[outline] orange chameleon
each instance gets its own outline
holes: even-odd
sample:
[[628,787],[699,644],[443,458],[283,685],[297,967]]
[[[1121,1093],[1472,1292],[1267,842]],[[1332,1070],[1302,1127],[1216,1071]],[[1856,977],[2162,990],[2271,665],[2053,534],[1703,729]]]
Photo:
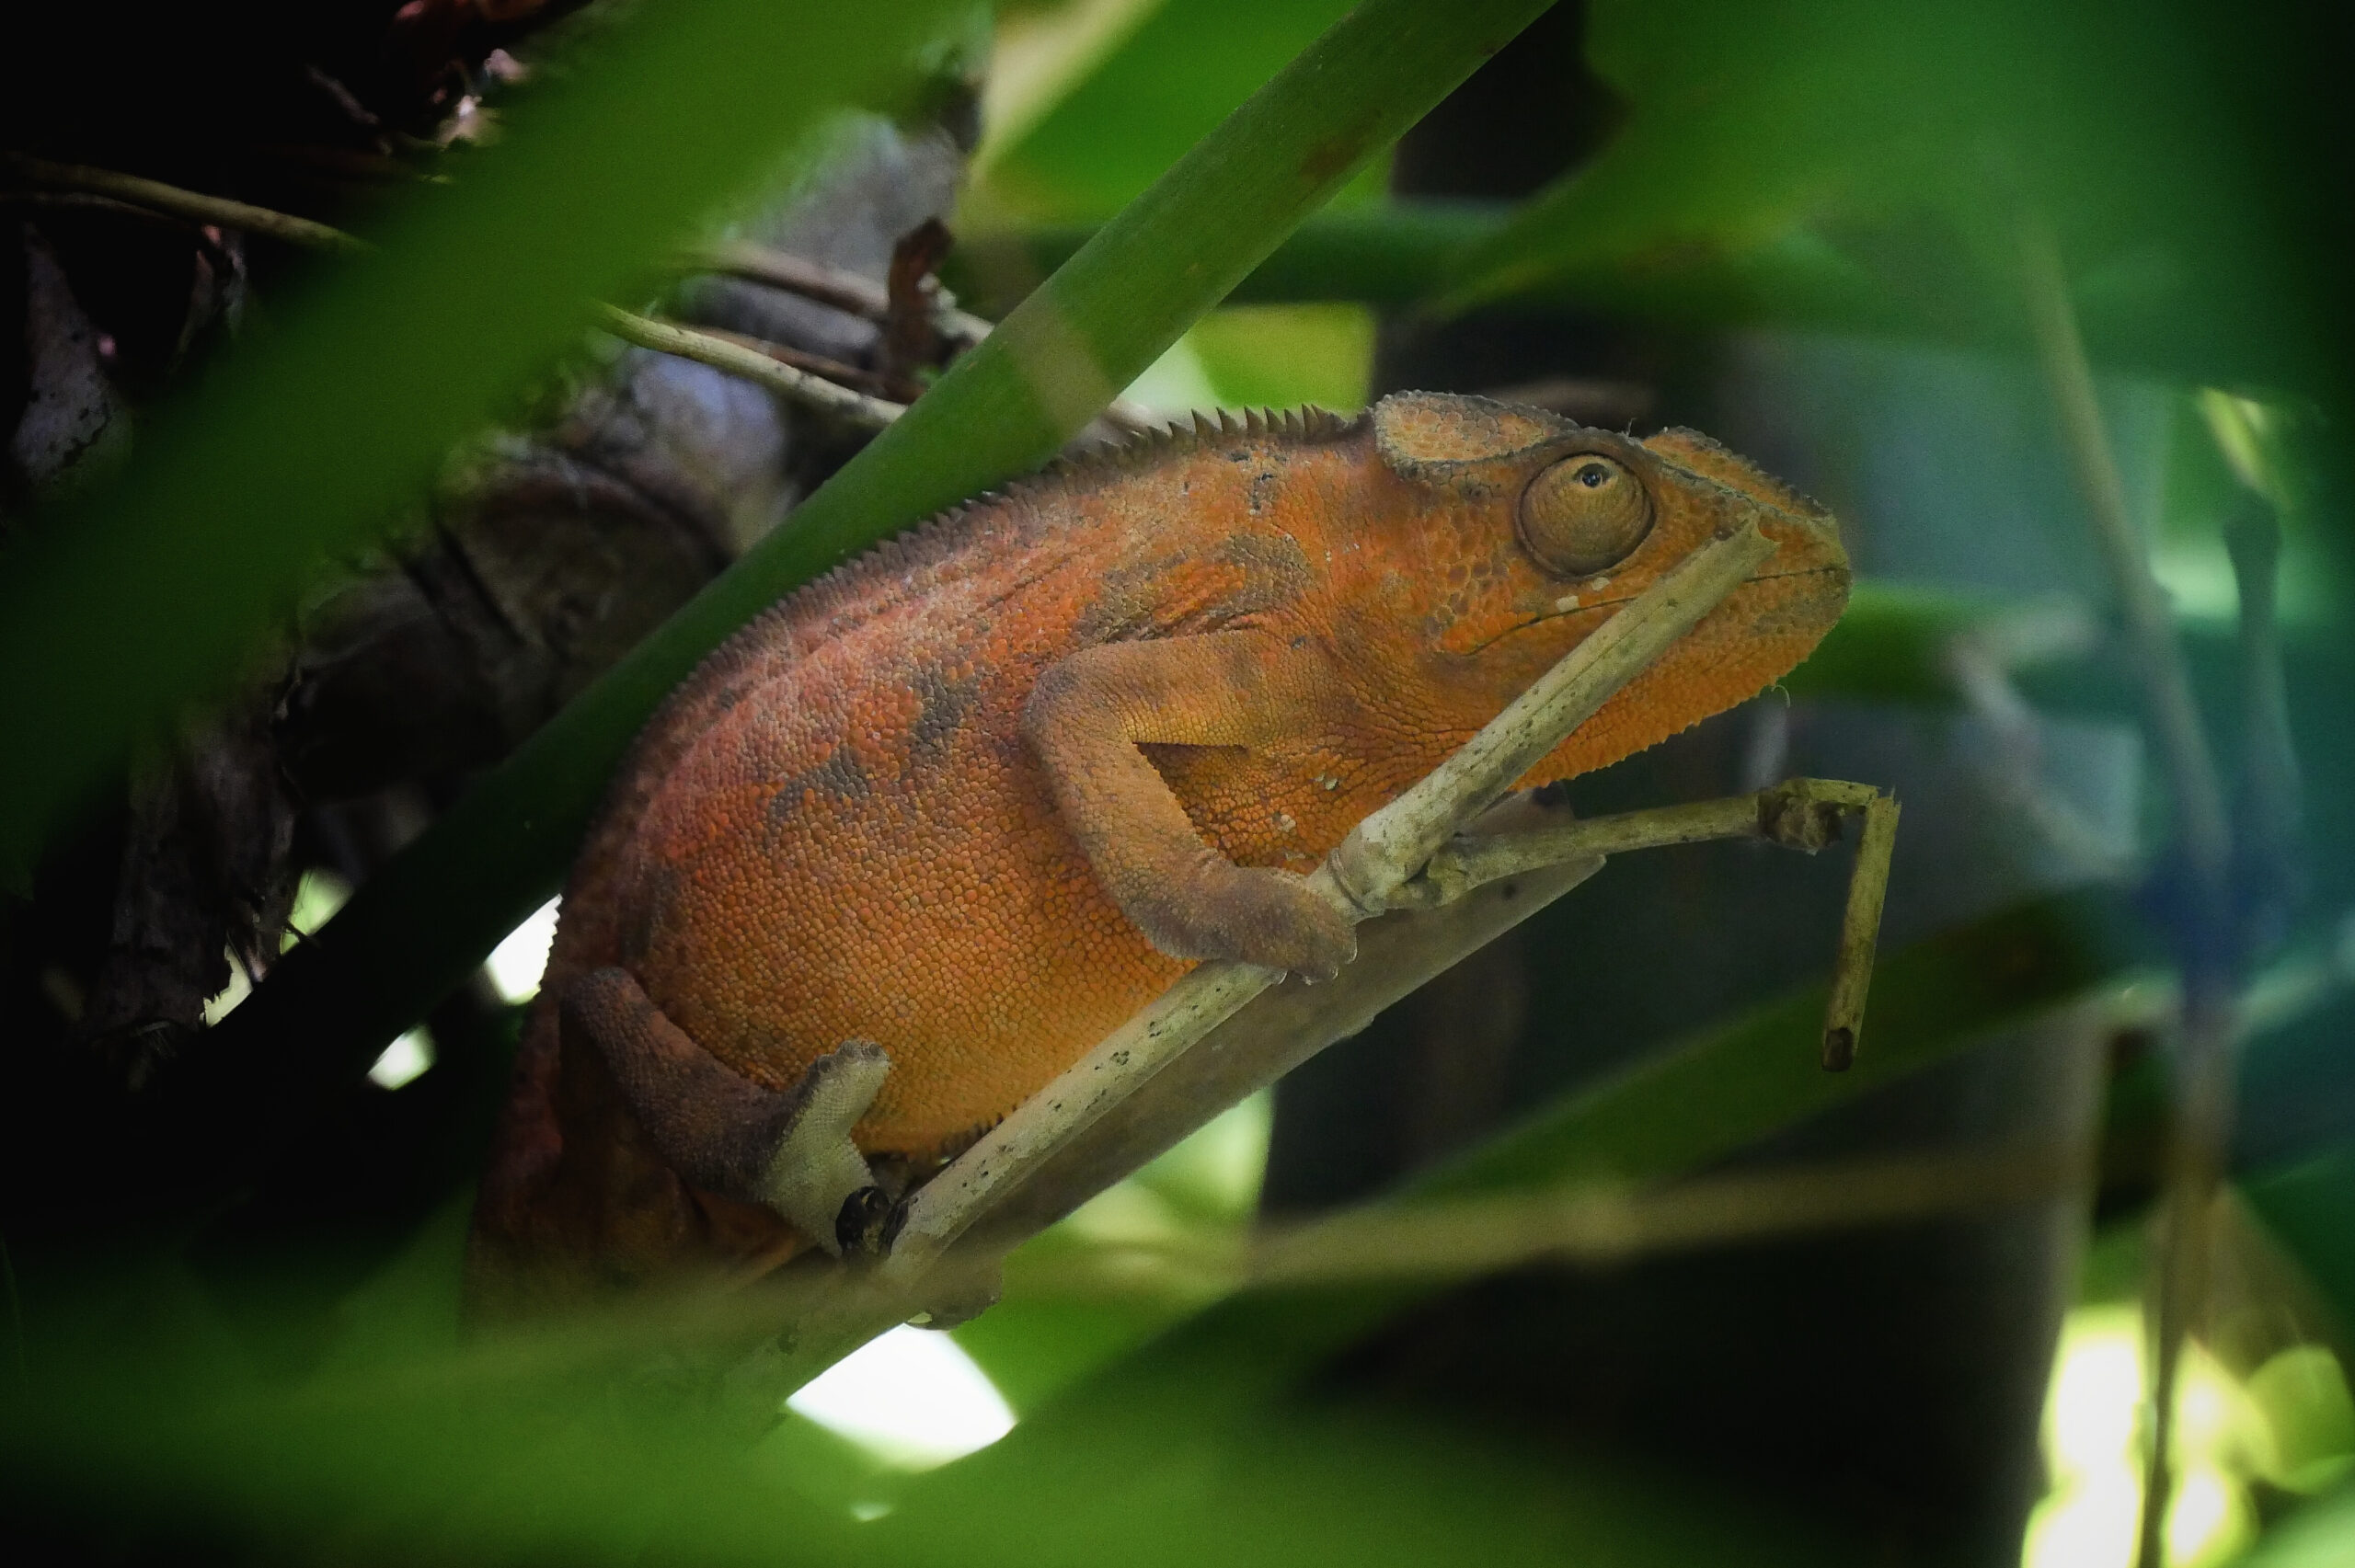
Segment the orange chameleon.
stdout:
[[1531,786],[1603,766],[1755,693],[1804,658],[1844,608],[1850,571],[1825,511],[1695,432],[1637,440],[1473,397],[1402,393],[1354,420],[1313,411],[1163,435],[1018,482],[880,546],[779,602],[722,646],[670,699],[639,738],[579,860],[475,1219],[477,1303],[500,1310],[691,1265],[757,1265],[871,1224],[879,1205],[968,1144],[1200,958],[1227,957],[1327,977],[1355,951],[1350,928],[1300,882],[1356,821],[1420,777],[1627,600],[1703,543],[1753,518],[1780,548],[1760,571],[1522,781]]

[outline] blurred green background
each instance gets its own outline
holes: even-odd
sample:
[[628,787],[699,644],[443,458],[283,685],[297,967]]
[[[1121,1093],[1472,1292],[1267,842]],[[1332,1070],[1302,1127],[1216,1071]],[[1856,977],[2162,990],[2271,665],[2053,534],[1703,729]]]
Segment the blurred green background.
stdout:
[[[108,1560],[1883,1562],[2129,1562],[2148,1427],[2144,1291],[2157,1150],[2168,1116],[2174,806],[2042,377],[2020,235],[2056,243],[2131,509],[2167,597],[2245,845],[2238,1118],[2217,1224],[2212,1308],[2192,1347],[2165,1562],[2355,1559],[2355,647],[2349,635],[2350,58],[2331,8],[1983,2],[1557,5],[1458,88],[1482,57],[1472,22],[1268,85],[1350,8],[1304,0],[1076,0],[905,10],[888,29],[819,6],[591,7],[502,132],[354,225],[381,247],[288,267],[257,330],[145,413],[119,474],[29,513],[0,554],[0,853],[28,887],[175,705],[224,691],[327,559],[389,530],[458,441],[595,372],[577,348],[588,299],[649,295],[661,254],[823,166],[852,113],[914,122],[978,90],[978,136],[945,275],[971,309],[1056,301],[1092,335],[1094,389],[1174,416],[1195,407],[1361,406],[1407,385],[1543,400],[1590,423],[1694,423],[1819,495],[1841,516],[1861,572],[1855,609],[1779,692],[1574,790],[1584,811],[1725,793],[1812,771],[1896,787],[1907,801],[1886,960],[1861,1070],[1817,1076],[1809,1039],[1844,858],[1815,864],[1717,846],[1615,866],[1498,947],[1031,1242],[1009,1262],[1005,1299],[948,1335],[898,1329],[800,1395],[749,1452],[657,1321],[569,1324],[509,1339],[457,1332],[456,1285],[483,1103],[542,953],[554,885],[611,759],[671,681],[753,607],[835,558],[1052,452],[1078,427],[1011,351],[978,352],[334,920],[347,890],[313,873],[293,922],[316,942],[255,991],[118,1145],[62,1152],[38,1098],[50,1080],[15,1068],[1,1368],[8,1528],[28,1541]],[[1475,1197],[1464,1223],[1683,1193],[1716,1217],[1671,1245],[1637,1219],[1617,1247],[1541,1256],[1483,1280],[1358,1267],[1286,1289],[1250,1286],[1237,1249],[1254,1223]],[[2251,817],[2250,761],[2269,744],[2223,528],[2255,508],[2277,528],[2287,727],[2304,788],[2295,821]],[[354,1093],[438,1113],[394,1153],[400,1204],[366,1208],[339,1187],[290,1223],[286,1192]],[[515,928],[490,961],[501,1003],[481,1039],[412,1027]],[[1355,137],[1310,189],[1283,138]],[[1265,86],[1250,136],[1190,153]],[[2063,1161],[2061,1175],[2008,1187],[2000,1159]],[[1859,1219],[1856,1194],[1952,1191]],[[1501,46],[1540,6],[1478,8]]]

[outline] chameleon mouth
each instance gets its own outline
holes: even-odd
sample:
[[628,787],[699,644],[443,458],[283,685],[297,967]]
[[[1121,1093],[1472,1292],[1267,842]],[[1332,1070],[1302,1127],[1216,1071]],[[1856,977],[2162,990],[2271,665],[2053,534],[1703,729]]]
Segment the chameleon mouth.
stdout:
[[[1547,612],[1502,630],[1467,651],[1475,657],[1512,635],[1566,618],[1610,610],[1637,598],[1636,593],[1626,593],[1608,598],[1580,602],[1568,608]],[[1824,566],[1777,572],[1763,573],[1747,578],[1733,590],[1735,595],[1766,582],[1814,577],[1849,577],[1849,568],[1844,566]],[[1733,596],[1729,594],[1726,602],[1730,603]]]

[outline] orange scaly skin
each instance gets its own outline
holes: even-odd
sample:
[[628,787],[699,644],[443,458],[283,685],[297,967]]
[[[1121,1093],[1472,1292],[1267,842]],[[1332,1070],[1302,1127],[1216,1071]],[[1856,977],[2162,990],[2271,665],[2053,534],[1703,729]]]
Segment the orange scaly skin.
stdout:
[[[1645,442],[1476,400],[1408,394],[1352,422],[1315,413],[1182,433],[1017,485],[884,545],[779,603],[723,647],[675,693],[640,738],[569,886],[543,994],[559,1000],[577,978],[617,966],[686,1038],[753,1083],[789,1092],[813,1060],[850,1038],[878,1042],[892,1065],[855,1135],[860,1150],[927,1168],[1006,1113],[1204,956],[1236,956],[1315,971],[1347,956],[1347,929],[1277,872],[1305,873],[1362,817],[1422,775],[1629,598],[1708,538],[1754,517],[1781,548],[1764,568],[1522,781],[1533,785],[1604,765],[1754,693],[1804,658],[1845,604],[1847,565],[1822,511],[1704,439],[1677,430]],[[546,1000],[534,1015],[477,1223],[477,1278],[630,1282],[668,1267],[782,1256],[794,1237],[766,1208],[686,1184],[661,1157],[612,1070]],[[1653,521],[1630,555],[1582,578],[1542,567],[1515,524],[1532,476],[1580,453],[1603,453],[1642,483]]]

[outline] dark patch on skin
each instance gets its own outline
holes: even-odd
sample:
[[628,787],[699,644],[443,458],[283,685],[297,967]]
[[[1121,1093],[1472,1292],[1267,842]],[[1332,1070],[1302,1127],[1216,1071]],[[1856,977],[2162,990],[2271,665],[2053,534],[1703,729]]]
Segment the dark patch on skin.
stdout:
[[1260,613],[1297,601],[1312,586],[1312,573],[1305,553],[1296,541],[1286,535],[1239,533],[1225,539],[1213,558],[1218,564],[1238,568],[1243,576],[1242,587],[1221,601],[1220,609],[1230,616]]
[[840,746],[819,763],[781,780],[765,810],[772,823],[780,822],[799,807],[805,795],[812,793],[833,799],[863,799],[871,793],[871,782],[853,753]]
[[659,933],[674,929],[674,910],[681,876],[675,867],[657,864],[644,871],[631,903],[633,911],[617,933],[618,956],[625,966],[637,965],[648,956]]
[[978,700],[981,683],[978,675],[952,681],[933,667],[920,668],[911,679],[911,686],[919,700],[919,712],[910,735],[910,762],[912,766],[935,762],[946,756],[964,719]]
[[[1841,585],[1838,573],[1825,571],[1801,574],[1779,574],[1784,577],[1818,577],[1823,580],[1818,585],[1793,584],[1794,591],[1782,595],[1762,608],[1751,622],[1753,635],[1771,636],[1805,633],[1823,624],[1832,603],[1838,600]],[[1753,578],[1753,584],[1769,578]],[[1807,591],[1811,586],[1819,591]]]
[[1268,497],[1279,477],[1272,469],[1264,469],[1255,476],[1247,494],[1247,509],[1255,517],[1262,511]]
[[1312,585],[1313,576],[1304,550],[1290,536],[1239,532],[1221,543],[1211,562],[1238,571],[1241,582],[1212,602],[1178,620],[1166,609],[1164,584],[1182,571],[1188,559],[1174,555],[1106,572],[1096,599],[1076,617],[1074,637],[1081,647],[1214,629],[1239,617],[1260,613],[1297,601]]
[[1134,566],[1116,567],[1104,574],[1098,594],[1077,617],[1074,629],[1079,646],[1089,646],[1130,639],[1138,634],[1154,630],[1157,624],[1161,600],[1159,585],[1180,563],[1180,557],[1171,556]]

